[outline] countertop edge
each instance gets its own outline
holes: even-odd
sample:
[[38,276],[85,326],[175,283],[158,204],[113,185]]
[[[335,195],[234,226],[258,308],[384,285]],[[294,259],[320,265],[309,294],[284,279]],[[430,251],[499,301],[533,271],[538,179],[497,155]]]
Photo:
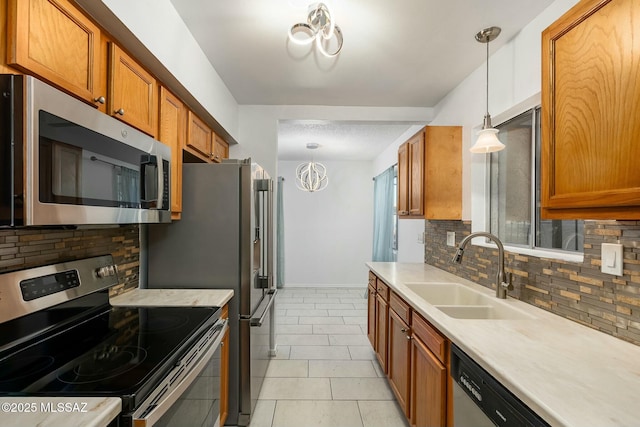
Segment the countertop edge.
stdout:
[[122,412],[122,402],[120,398],[114,397],[105,398],[93,397],[12,397],[1,396],[0,401],[2,408],[0,415],[0,424],[4,427],[18,427],[44,425],[51,427],[105,427]]
[[149,306],[182,307],[188,306],[195,307],[202,306],[222,307],[233,297],[234,291],[230,289],[146,289],[136,288],[121,294],[110,298],[110,303],[112,306],[133,307],[151,307]]

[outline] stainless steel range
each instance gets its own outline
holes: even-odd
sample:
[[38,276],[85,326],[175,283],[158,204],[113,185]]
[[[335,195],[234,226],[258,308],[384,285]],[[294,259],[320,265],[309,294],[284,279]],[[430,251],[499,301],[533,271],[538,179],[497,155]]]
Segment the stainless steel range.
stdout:
[[[110,255],[3,274],[0,278],[0,396],[18,396],[121,397],[123,412],[112,424],[122,426],[167,425],[217,425],[219,417],[220,342],[227,327],[226,320],[220,320],[220,308],[191,307],[116,308],[109,305],[108,292],[110,287],[118,283],[116,271]],[[208,394],[193,397],[196,389],[207,389]],[[208,387],[197,387],[198,382],[207,383]]]

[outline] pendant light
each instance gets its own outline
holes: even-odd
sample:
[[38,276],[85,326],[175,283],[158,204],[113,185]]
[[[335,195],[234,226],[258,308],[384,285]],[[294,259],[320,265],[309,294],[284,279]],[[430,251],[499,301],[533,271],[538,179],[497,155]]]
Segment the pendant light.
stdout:
[[489,43],[498,37],[501,31],[500,27],[489,27],[477,33],[474,38],[479,42],[486,44],[486,112],[484,119],[483,128],[478,133],[478,137],[474,145],[470,148],[470,152],[475,153],[489,153],[499,151],[505,148],[504,144],[500,142],[497,135],[499,130],[492,127],[491,121],[491,117],[488,110],[489,82]]
[[[322,163],[316,162],[312,159],[311,161],[300,164],[296,169],[296,185],[298,189],[308,192],[315,192],[325,189],[328,184],[328,178],[326,168]],[[316,143],[307,143],[306,148],[312,150],[318,149],[320,145]]]

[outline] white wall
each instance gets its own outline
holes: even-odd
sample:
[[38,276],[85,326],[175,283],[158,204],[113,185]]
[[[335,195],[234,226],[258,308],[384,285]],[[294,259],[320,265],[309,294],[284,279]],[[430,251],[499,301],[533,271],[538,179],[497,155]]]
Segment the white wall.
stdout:
[[285,286],[366,286],[367,270],[364,263],[371,260],[372,250],[373,217],[372,213],[373,201],[373,187],[371,161],[323,161],[330,179],[327,188],[319,192],[309,193],[297,189],[295,183],[295,170],[300,161],[280,161],[278,165],[279,175],[285,178],[283,189],[285,249]]

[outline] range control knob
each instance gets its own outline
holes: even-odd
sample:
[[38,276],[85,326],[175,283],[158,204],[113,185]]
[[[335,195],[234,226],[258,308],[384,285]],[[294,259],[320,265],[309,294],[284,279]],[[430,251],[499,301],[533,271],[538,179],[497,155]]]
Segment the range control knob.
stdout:
[[107,266],[101,267],[96,270],[96,274],[99,278],[103,278],[116,275],[116,268],[114,265],[111,265]]

